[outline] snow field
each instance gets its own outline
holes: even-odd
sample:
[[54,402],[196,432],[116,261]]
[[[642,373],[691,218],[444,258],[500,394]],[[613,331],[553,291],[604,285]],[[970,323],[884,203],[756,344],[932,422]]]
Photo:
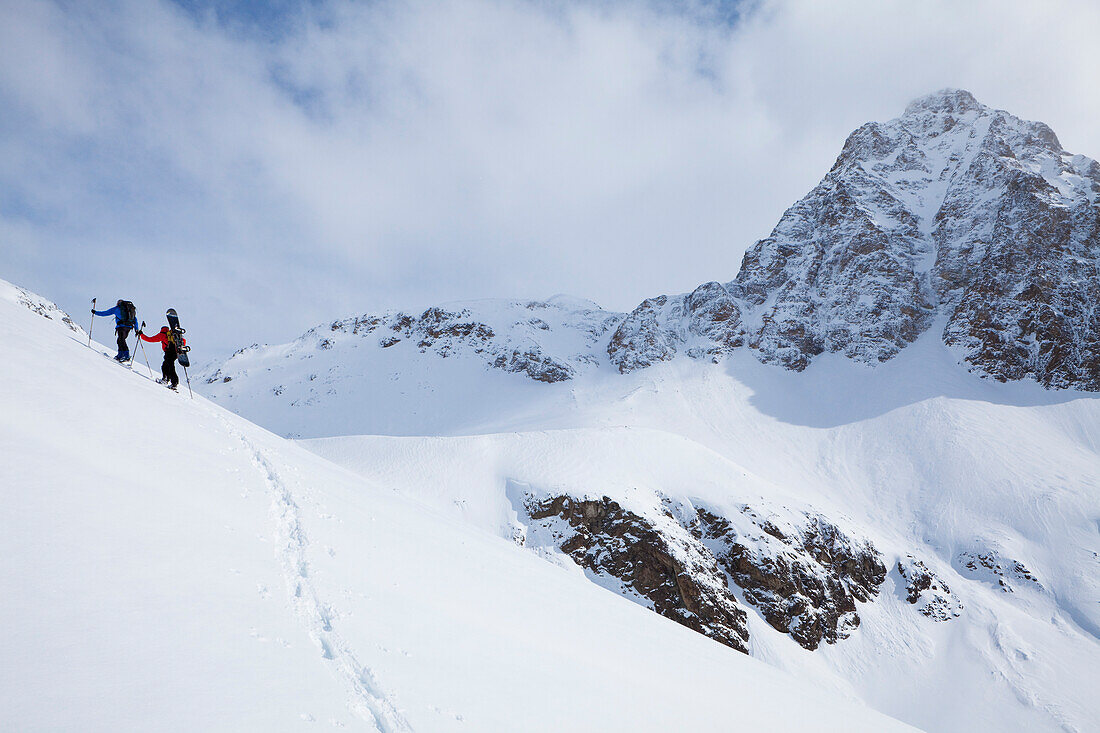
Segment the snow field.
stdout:
[[[566,399],[548,405],[540,420],[520,401],[514,412],[500,411],[495,433],[451,437],[345,436],[300,441],[312,451],[463,522],[508,539],[523,535],[516,491],[612,498],[637,513],[658,516],[662,497],[736,511],[743,503],[764,511],[815,510],[878,547],[890,572],[875,602],[858,605],[862,623],[852,637],[809,654],[750,610],[751,654],[837,695],[856,697],[891,715],[931,730],[1018,729],[1088,731],[1100,714],[1093,693],[1100,667],[1098,554],[1100,550],[1100,402],[1093,396],[983,380],[958,369],[953,354],[928,335],[892,361],[873,369],[825,356],[801,374],[792,374],[736,356],[718,366],[679,361],[624,377],[578,380]],[[946,581],[963,606],[959,619],[934,623],[908,604],[896,563],[912,553]],[[1020,562],[1038,582],[982,568],[967,569],[965,553],[992,555],[1005,568]],[[369,407],[357,413],[364,428],[373,428],[375,411]],[[553,561],[582,573],[560,553]]]
[[0,283],[0,416],[0,581],[6,589],[0,615],[0,729],[11,730],[495,730],[727,730],[732,726],[773,730],[902,730],[906,727],[858,704],[836,699],[768,666],[719,646],[506,542],[336,466],[202,399],[176,394],[86,348],[81,336],[12,302],[10,286]]

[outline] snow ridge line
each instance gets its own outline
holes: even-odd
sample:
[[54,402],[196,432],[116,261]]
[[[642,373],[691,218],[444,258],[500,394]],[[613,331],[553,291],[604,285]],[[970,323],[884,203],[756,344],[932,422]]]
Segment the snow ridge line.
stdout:
[[332,612],[330,607],[321,602],[310,580],[306,552],[309,542],[301,522],[297,503],[271,463],[254,443],[222,417],[218,416],[231,434],[239,440],[248,451],[251,462],[263,476],[272,498],[270,512],[276,523],[275,537],[289,595],[296,613],[305,623],[309,634],[321,651],[323,658],[334,663],[339,677],[349,692],[349,706],[357,715],[383,733],[396,733],[413,730],[393,705],[370,669],[361,665],[348,645],[332,626]]

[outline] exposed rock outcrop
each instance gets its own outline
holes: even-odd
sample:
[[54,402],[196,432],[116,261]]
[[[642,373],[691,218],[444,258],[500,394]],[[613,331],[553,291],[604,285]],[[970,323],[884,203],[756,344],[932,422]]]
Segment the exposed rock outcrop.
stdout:
[[834,643],[848,636],[860,623],[856,603],[870,601],[887,575],[879,554],[868,542],[854,539],[820,516],[806,516],[799,527],[789,523],[782,529],[770,520],[761,520],[751,508],[745,506],[742,511],[760,531],[756,533],[741,532],[727,519],[702,509],[698,511],[703,536],[732,580],[743,590],[745,599],[758,608],[767,622],[781,632],[787,633],[807,649],[816,649],[821,642]]
[[860,624],[856,604],[871,601],[886,578],[886,570],[877,551],[868,542],[855,539],[819,515],[795,514],[796,519],[762,518],[749,506],[730,518],[710,510],[664,502],[660,509],[644,515],[627,510],[611,498],[586,499],[562,495],[528,499],[526,506],[533,542],[540,536],[608,586],[649,606],[656,612],[744,652],[749,635],[744,610],[737,602],[733,587],[775,628],[809,649],[844,639]]
[[1037,578],[1019,561],[1004,557],[993,548],[979,551],[966,551],[958,554],[958,564],[961,572],[974,578],[991,583],[1005,593],[1014,593],[1017,587],[1026,587],[1036,590],[1041,590],[1042,586]]
[[[598,366],[600,359],[594,355],[625,316],[600,309],[593,303],[558,296],[547,301],[475,301],[450,307],[430,307],[418,315],[398,311],[381,314],[366,314],[337,321],[312,329],[290,344],[277,347],[255,347],[239,351],[223,364],[203,375],[208,384],[224,383],[226,375],[231,381],[259,363],[281,366],[285,358],[311,359],[319,351],[333,351],[337,353],[366,344],[382,349],[412,349],[421,354],[431,354],[441,358],[476,358],[488,368],[522,375],[535,381],[553,383],[569,380],[581,371]],[[257,349],[270,351],[269,359],[262,353],[252,353]]]
[[554,519],[563,522],[557,534],[559,549],[593,574],[614,579],[649,604],[654,611],[740,651],[747,652],[748,632],[745,613],[731,593],[713,557],[686,532],[659,532],[650,521],[625,509],[607,497],[595,500],[579,500],[565,495],[528,503],[527,510],[531,521]]
[[[498,334],[490,324],[479,320],[469,307],[456,310],[432,307],[415,317],[401,312],[385,318],[366,316],[332,324],[332,330],[348,330],[352,333],[370,333],[379,327],[387,331],[378,344],[387,349],[405,340],[413,343],[421,353],[431,351],[443,358],[460,353],[481,355],[490,366],[508,372],[521,373],[536,381],[551,383],[569,380],[576,372],[574,361],[583,361],[583,353],[557,356],[546,353],[536,334],[553,330],[544,319],[532,315],[509,323],[507,336]],[[534,302],[525,305],[530,312],[550,309],[550,304]],[[589,325],[597,337],[604,331]]]
[[681,351],[694,358],[719,356],[745,344],[745,335],[738,301],[726,286],[715,281],[700,286],[690,294],[670,297],[662,296],[644,301],[621,322],[608,343],[607,353],[612,364],[623,374],[671,359]]
[[611,362],[622,374],[671,359],[677,354],[676,344],[679,340],[678,335],[666,325],[681,313],[679,298],[675,299],[671,316],[666,310],[670,299],[666,296],[660,296],[645,301],[632,311],[613,333],[606,350]]
[[936,621],[946,621],[960,616],[963,606],[944,581],[924,563],[910,555],[897,562],[897,570],[905,586],[907,601],[915,606],[920,613]]

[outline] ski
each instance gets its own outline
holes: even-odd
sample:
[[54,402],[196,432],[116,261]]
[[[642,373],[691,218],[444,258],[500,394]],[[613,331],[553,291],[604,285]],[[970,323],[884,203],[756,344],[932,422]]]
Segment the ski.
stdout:
[[119,365],[132,371],[131,362],[129,358],[122,360],[117,359],[114,355],[97,350],[96,351],[105,358]]

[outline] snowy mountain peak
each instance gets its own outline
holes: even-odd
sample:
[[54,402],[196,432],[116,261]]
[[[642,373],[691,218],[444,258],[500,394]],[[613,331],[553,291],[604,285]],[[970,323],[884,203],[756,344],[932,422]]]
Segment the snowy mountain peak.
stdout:
[[[743,331],[725,329],[715,347],[722,351],[743,340],[763,361],[801,370],[821,353],[836,352],[871,365],[891,358],[938,322],[943,340],[975,371],[1001,379],[1032,378],[1049,387],[1100,389],[1100,330],[1091,305],[1100,280],[1091,264],[1100,252],[1100,166],[1090,159],[1065,153],[1050,127],[983,106],[964,90],[946,90],[913,102],[902,116],[885,123],[868,123],[851,134],[833,168],[811,192],[786,211],[771,235],[748,250],[736,279],[726,287],[744,321]],[[664,321],[651,327],[672,334],[684,326]],[[662,341],[652,332],[646,343]]]
[[[1028,139],[1030,143],[1058,153],[1064,152],[1054,131],[1046,123],[1023,120],[1007,112],[989,107],[977,101],[969,91],[958,89],[946,89],[917,99],[907,106],[902,116],[893,122],[900,124],[912,133],[933,136],[952,130],[957,124],[962,123],[960,130],[969,135],[968,127],[976,127],[980,120],[988,118],[992,121],[992,127],[988,130],[987,137],[991,144],[1003,139],[1004,134],[1013,134]],[[1000,148],[1001,152],[1009,152],[1010,148]]]
[[974,111],[980,112],[989,111],[989,108],[982,104],[968,91],[962,89],[946,88],[933,93],[914,99],[905,109],[904,116],[909,117],[930,113],[935,114],[949,114],[956,115]]

